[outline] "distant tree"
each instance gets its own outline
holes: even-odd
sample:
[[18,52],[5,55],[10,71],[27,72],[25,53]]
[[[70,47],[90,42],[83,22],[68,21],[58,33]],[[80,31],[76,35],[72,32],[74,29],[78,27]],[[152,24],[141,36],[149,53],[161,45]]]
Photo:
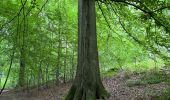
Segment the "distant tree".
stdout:
[[18,86],[20,87],[24,87],[25,83],[25,59],[24,54],[25,56],[24,52],[25,52],[22,47],[21,51],[20,62],[19,75],[19,79]]

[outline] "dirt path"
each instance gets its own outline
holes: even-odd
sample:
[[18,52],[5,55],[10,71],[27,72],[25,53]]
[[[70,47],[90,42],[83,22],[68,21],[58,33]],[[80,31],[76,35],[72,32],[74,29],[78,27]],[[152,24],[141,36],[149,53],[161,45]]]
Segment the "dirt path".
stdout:
[[[103,83],[107,90],[110,94],[111,95],[109,99],[107,100],[154,100],[154,96],[152,95],[157,95],[161,94],[161,92],[168,88],[168,84],[167,86],[165,83],[153,84],[152,85],[150,84],[148,85],[128,87],[125,79],[118,77],[114,78],[105,78],[103,81]],[[37,89],[33,89],[29,91],[25,92],[14,92],[16,91],[11,92],[7,92],[0,96],[0,100],[62,100],[62,98],[66,96],[66,94],[68,91],[70,87],[70,86],[69,82],[68,84],[60,84],[57,86],[51,85],[51,87],[47,88],[42,87],[39,91]],[[131,79],[135,78],[133,77],[129,78]]]

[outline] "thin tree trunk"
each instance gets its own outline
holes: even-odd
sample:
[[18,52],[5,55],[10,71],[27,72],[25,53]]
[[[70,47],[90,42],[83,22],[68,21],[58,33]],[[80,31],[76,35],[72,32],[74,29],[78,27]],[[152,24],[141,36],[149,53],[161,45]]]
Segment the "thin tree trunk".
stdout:
[[46,66],[46,87],[48,87],[48,83],[47,83],[49,80],[49,75],[48,77],[49,69],[49,63],[47,63]]
[[68,43],[66,38],[66,42],[65,53],[64,66],[64,83],[66,83],[66,72],[67,60],[67,45]]
[[59,82],[60,68],[60,64],[61,66],[60,61],[60,57],[61,53],[60,55],[61,51],[61,43],[60,34],[59,32],[59,37],[58,44],[59,42],[58,47],[58,53],[57,62],[56,75],[56,84],[60,83]]
[[21,50],[20,54],[21,52],[20,56],[21,54],[20,60],[20,64],[19,77],[19,84],[18,82],[19,87],[24,87],[25,83],[25,58],[24,47],[22,47]]
[[40,86],[42,82],[42,61],[40,61],[40,64],[38,70],[38,89],[40,89]]
[[88,100],[105,99],[108,95],[108,94],[104,88],[100,77],[99,66],[98,54],[97,45],[96,27],[96,23],[95,4],[95,0],[79,0],[78,23],[78,62],[76,76],[72,86],[66,98],[66,100]]
[[58,52],[57,62],[56,75],[56,86],[59,82],[60,68],[61,63],[60,65],[60,62],[61,48],[62,44],[61,33],[61,21],[62,19],[60,15],[59,20],[59,24],[58,37],[59,35],[58,40],[58,50],[57,54]]
[[73,54],[71,60],[72,58],[72,67],[70,71],[71,79],[72,81],[74,78],[74,73],[75,75],[74,70],[75,72],[74,63],[74,51],[73,49]]

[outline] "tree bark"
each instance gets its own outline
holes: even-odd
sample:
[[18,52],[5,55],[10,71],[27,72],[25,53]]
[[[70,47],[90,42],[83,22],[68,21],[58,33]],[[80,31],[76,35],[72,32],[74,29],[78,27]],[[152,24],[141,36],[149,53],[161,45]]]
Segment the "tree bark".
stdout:
[[67,65],[67,48],[68,42],[66,37],[66,41],[65,45],[66,45],[65,49],[65,53],[64,66],[64,78],[63,82],[66,83],[66,78],[67,72],[66,71],[67,67],[66,69]]
[[59,82],[60,70],[60,65],[61,67],[60,60],[61,50],[62,42],[61,37],[60,33],[61,35],[60,31],[60,27],[59,29],[59,33],[58,46],[58,50],[57,55],[58,53],[57,60],[56,73],[56,86]]
[[95,4],[95,0],[79,0],[78,17],[78,62],[76,76],[72,86],[66,98],[66,100],[88,100],[105,99],[108,95],[108,94],[104,88],[104,87],[100,78],[99,65],[98,55],[97,44],[96,27],[96,23]]
[[71,79],[71,81],[73,81],[75,73],[75,69],[74,65],[75,67],[74,62],[74,48],[73,50],[71,59],[72,63],[71,61],[72,65],[71,64],[72,67],[70,71]]
[[20,87],[24,87],[25,83],[25,53],[23,45],[20,52],[21,53],[20,56],[21,54],[20,60],[20,64],[19,77],[19,81],[18,86]]

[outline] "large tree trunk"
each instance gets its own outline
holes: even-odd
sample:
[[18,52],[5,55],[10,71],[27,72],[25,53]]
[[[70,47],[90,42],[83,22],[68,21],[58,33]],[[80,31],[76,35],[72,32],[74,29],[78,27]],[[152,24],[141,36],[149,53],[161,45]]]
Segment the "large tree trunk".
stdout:
[[108,95],[104,87],[100,78],[99,66],[98,53],[97,46],[96,27],[96,23],[95,4],[95,0],[79,0],[78,17],[78,62],[76,76],[72,86],[66,98],[66,100],[88,100],[105,99]]

